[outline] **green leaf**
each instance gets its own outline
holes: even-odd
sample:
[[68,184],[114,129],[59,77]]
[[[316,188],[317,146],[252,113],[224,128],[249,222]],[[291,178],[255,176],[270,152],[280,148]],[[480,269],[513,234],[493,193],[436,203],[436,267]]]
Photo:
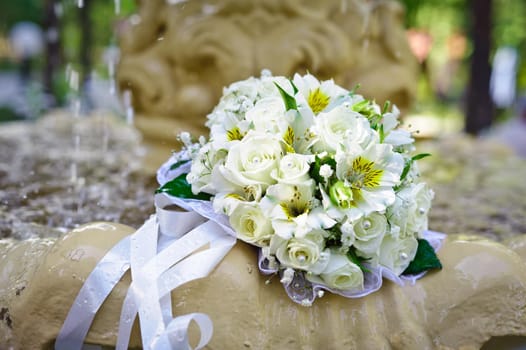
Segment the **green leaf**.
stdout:
[[385,102],[383,108],[382,114],[385,114],[389,108],[391,104],[392,103],[388,100],[386,101]]
[[428,153],[422,153],[412,157],[411,159],[406,162],[400,177],[400,181],[403,181],[407,175],[410,169],[413,162],[414,161],[427,157],[432,155]]
[[336,163],[335,159],[329,156],[323,157],[325,158],[320,158],[316,156],[315,160],[311,165],[309,171],[309,176],[314,179],[317,183],[323,183],[325,182],[324,178],[320,176],[320,170],[321,166],[327,164],[334,170],[336,169]]
[[355,264],[365,273],[369,272],[371,271],[364,266],[363,267],[363,262],[368,260],[368,259],[361,257],[360,257],[356,254],[355,249],[354,247],[351,247],[348,252],[347,255],[348,259]]
[[287,111],[292,109],[293,110],[297,110],[297,106],[296,101],[294,97],[289,95],[287,92],[276,83],[274,82],[275,85],[278,89],[284,101],[285,105]]
[[411,158],[411,160],[415,161],[416,160],[422,159],[426,157],[431,156],[431,154],[429,153],[422,153],[417,155],[416,155]]
[[184,164],[185,164],[191,160],[189,159],[184,159],[186,160],[182,160],[178,161],[170,166],[170,170],[173,170],[183,165]]
[[382,143],[383,143],[383,142],[385,138],[385,136],[383,124],[381,124],[379,130],[378,129],[379,133],[379,138],[380,138],[379,142]]
[[356,112],[360,112],[366,108],[368,106],[369,102],[368,100],[364,100],[362,101],[357,103],[352,106],[352,110]]
[[442,265],[435,252],[433,248],[426,239],[418,239],[418,246],[417,251],[415,257],[411,262],[407,268],[402,274],[405,275],[412,275],[416,274],[433,269],[442,269]]
[[187,182],[186,178],[187,174],[182,174],[157,189],[155,193],[166,193],[170,195],[175,197],[191,199],[208,200],[211,198],[211,195],[203,193],[194,194],[191,189],[191,185]]
[[298,89],[294,83],[292,79],[289,79],[290,82],[293,88],[294,95],[295,94],[297,94],[299,90]]
[[410,169],[412,162],[412,160],[406,162],[400,177],[400,181],[403,181],[407,175]]
[[355,94],[356,92],[361,86],[360,84],[356,84],[349,92],[349,96],[351,96]]

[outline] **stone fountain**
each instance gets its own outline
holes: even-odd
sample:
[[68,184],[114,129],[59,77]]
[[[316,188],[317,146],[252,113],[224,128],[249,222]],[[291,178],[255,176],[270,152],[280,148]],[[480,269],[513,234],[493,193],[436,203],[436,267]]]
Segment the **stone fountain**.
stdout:
[[403,26],[403,8],[395,1],[302,1],[246,1],[240,0],[218,1],[176,1],[177,5],[170,5],[170,1],[154,0],[142,5],[137,16],[130,19],[129,30],[125,31],[121,41],[122,56],[118,69],[118,84],[122,92],[130,89],[136,116],[136,126],[142,133],[149,152],[147,162],[154,171],[166,159],[165,155],[173,147],[176,135],[182,131],[189,131],[196,135],[207,134],[204,126],[205,116],[214,107],[222,93],[222,88],[232,82],[259,75],[264,68],[276,75],[291,76],[295,73],[309,72],[321,79],[334,79],[337,84],[351,89],[360,83],[359,94],[375,99],[381,105],[388,99],[404,110],[415,96],[417,64],[409,49]]
[[[171,294],[176,313],[205,312],[214,320],[215,334],[208,348],[339,349],[509,349],[526,344],[526,249],[524,207],[526,164],[499,145],[460,137],[421,145],[435,155],[422,173],[438,194],[430,218],[430,227],[450,234],[439,255],[445,269],[428,275],[415,285],[400,287],[387,282],[380,291],[362,299],[348,299],[328,294],[308,309],[291,302],[278,283],[258,274],[256,252],[240,241],[209,277],[189,283]],[[118,80],[121,90],[131,90],[138,125],[147,143],[152,167],[168,157],[178,131],[191,130],[200,134],[206,113],[213,107],[224,85],[268,68],[276,74],[288,75],[305,69],[323,78],[333,77],[348,88],[360,81],[362,94],[393,100],[403,108],[410,102],[415,84],[415,64],[409,53],[402,28],[402,10],[396,1],[226,1],[218,2],[174,1],[175,5],[158,0],[140,3],[139,17],[130,18],[130,28],[123,38]],[[0,349],[50,349],[77,293],[96,263],[120,239],[134,232],[152,211],[152,177],[143,174],[139,141],[134,131],[106,116],[85,120],[85,129],[56,114],[42,120],[35,130],[48,132],[54,143],[45,144],[50,151],[40,156],[37,147],[26,152],[27,160],[8,159],[0,170],[2,202],[0,212],[15,221],[13,213],[22,206],[31,207],[33,215],[26,217],[0,241]],[[87,335],[86,343],[110,347],[115,345],[120,309],[131,277],[127,273],[107,299]],[[59,152],[66,144],[71,146],[75,172],[68,162],[66,178],[52,184],[53,166],[62,160]],[[29,126],[12,126],[7,133],[0,133],[0,141],[15,153],[17,142]],[[16,163],[33,192],[22,186],[17,197],[16,176],[9,171]],[[69,203],[67,217],[46,209],[45,202]],[[107,146],[99,142],[76,144],[74,135],[83,134],[81,141],[97,135],[106,135]],[[133,327],[130,348],[141,348],[138,323]],[[33,159],[42,159],[29,169],[22,166]],[[48,174],[45,183],[38,184],[42,174]],[[48,224],[61,229],[41,229]],[[121,203],[125,210],[112,210]]]

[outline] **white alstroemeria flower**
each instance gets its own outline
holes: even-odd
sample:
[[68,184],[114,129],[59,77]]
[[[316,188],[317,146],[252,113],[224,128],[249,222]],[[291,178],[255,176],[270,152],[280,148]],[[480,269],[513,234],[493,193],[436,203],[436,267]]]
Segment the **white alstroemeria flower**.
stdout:
[[273,185],[268,188],[265,196],[261,201],[261,207],[263,211],[269,215],[272,221],[272,225],[276,233],[282,237],[288,239],[293,236],[300,237],[304,236],[312,230],[329,228],[335,225],[336,221],[332,219],[327,215],[314,196],[314,190],[315,186],[314,181],[311,180],[303,185],[297,185],[279,184]]
[[393,188],[400,182],[400,178],[404,165],[403,157],[399,154],[394,152],[391,145],[381,144],[373,144],[358,155],[341,152],[336,154],[336,174],[339,181],[333,184],[329,190],[330,198],[336,206],[352,220],[356,220],[362,216],[375,211],[382,212],[395,201],[395,194]]
[[308,162],[312,161],[312,156],[310,156],[294,153],[289,153],[280,160],[279,167],[275,169],[271,172],[271,176],[279,183],[293,185],[310,185],[311,180],[309,174],[310,167]]
[[388,209],[387,216],[392,223],[400,227],[400,233],[401,237],[418,235],[428,228],[428,214],[431,207],[431,203],[435,193],[428,187],[426,183],[409,184],[397,193],[395,203]]
[[407,130],[401,129],[391,131],[386,137],[385,136],[384,143],[390,144],[396,147],[397,146],[405,145],[414,143],[414,140],[411,135]]
[[[235,143],[230,149],[226,157],[224,164],[219,167],[219,171],[223,178],[239,187],[237,191],[226,190],[222,188],[220,183],[215,184],[218,192],[243,192],[245,188],[252,186],[260,186],[264,190],[270,185],[276,182],[270,175],[273,169],[277,167],[281,159],[283,152],[280,141],[277,137],[270,136],[272,135],[250,132],[240,141]],[[214,177],[211,181],[217,181]]]
[[400,112],[396,105],[393,105],[391,111],[384,114],[382,120],[383,130],[386,135],[396,128],[399,124],[399,120]]
[[259,246],[268,246],[271,238],[274,233],[271,223],[267,216],[263,214],[263,213],[257,204],[253,203],[239,203],[230,214],[229,219],[230,224],[237,234],[238,238],[248,243]]
[[272,236],[270,245],[271,253],[274,253],[282,266],[311,272],[315,274],[321,273],[326,267],[329,261],[330,255],[330,250],[324,247],[324,237],[327,233],[322,230],[315,230],[310,232],[302,238],[294,237],[287,240],[277,235]]
[[385,235],[380,247],[379,258],[379,263],[393,271],[396,275],[400,275],[409,265],[414,258],[418,247],[418,243],[417,239],[413,237],[409,237],[398,239],[390,235]]
[[295,74],[293,81],[298,90],[299,100],[299,104],[307,107],[314,115],[318,115],[321,111],[329,110],[333,107],[342,102],[343,98],[348,96],[348,91],[335,84],[333,80],[321,81],[309,74],[302,76]]
[[213,194],[217,193],[217,189],[214,185],[212,180],[213,176],[213,170],[216,165],[223,163],[227,153],[223,151],[217,151],[212,148],[210,143],[200,148],[195,158],[193,159],[190,172],[187,176],[187,181],[192,187],[192,192],[195,194],[202,192]]
[[210,142],[213,148],[218,150],[223,149],[228,151],[235,143],[243,139],[243,138],[248,132],[250,128],[250,124],[244,120],[241,121],[233,120],[227,117],[227,121],[223,124],[218,124],[210,126]]
[[374,212],[367,216],[360,218],[354,225],[354,233],[355,237],[354,246],[364,255],[368,256],[377,254],[381,243],[385,234],[388,229],[387,220],[385,215]]
[[317,141],[313,146],[314,152],[330,151],[334,153],[344,147],[348,151],[356,147],[365,148],[376,138],[376,135],[370,127],[369,121],[365,117],[358,113],[353,111],[348,105],[344,104],[334,108],[327,112],[320,113],[314,120],[314,124],[311,130],[317,137]]
[[[359,266],[350,261],[348,257],[335,251],[331,251],[330,260],[324,271],[319,275],[324,284],[331,288],[347,291],[354,290],[362,290],[364,287],[364,276]],[[311,278],[314,276],[307,274],[307,278],[313,282],[318,282],[318,278]]]

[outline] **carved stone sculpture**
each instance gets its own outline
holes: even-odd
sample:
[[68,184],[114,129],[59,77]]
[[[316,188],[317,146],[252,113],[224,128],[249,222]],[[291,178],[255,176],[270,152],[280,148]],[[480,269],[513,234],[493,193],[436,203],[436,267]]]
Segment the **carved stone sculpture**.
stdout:
[[[386,348],[410,350],[433,349],[479,349],[490,337],[517,335],[526,336],[526,292],[525,237],[516,238],[511,245],[518,253],[500,244],[471,236],[454,235],[449,237],[438,254],[444,266],[442,271],[429,274],[414,285],[402,287],[387,282],[378,292],[361,299],[348,299],[328,293],[311,307],[303,307],[292,302],[286,295],[278,280],[265,283],[268,278],[257,271],[257,254],[251,246],[239,242],[209,277],[186,284],[171,294],[176,315],[191,312],[205,312],[213,319],[215,330],[209,349],[242,348],[265,349],[375,349]],[[76,229],[58,240],[40,239],[13,244],[2,241],[0,252],[0,348],[29,349],[45,349],[51,346],[83,281],[101,258],[117,241],[135,230],[119,224],[93,223]],[[128,273],[118,284],[97,315],[86,339],[87,343],[111,346],[115,344],[121,304],[130,281]],[[137,324],[133,327],[130,348],[141,347]],[[507,349],[501,342],[498,349]]]
[[334,78],[339,85],[350,89],[360,83],[359,93],[380,103],[390,100],[402,108],[406,108],[415,94],[417,72],[415,60],[409,50],[403,26],[403,10],[399,2],[392,0],[377,0],[283,1],[279,0],[177,1],[152,0],[139,2],[139,13],[129,19],[129,27],[122,31],[121,45],[122,53],[117,75],[120,91],[131,90],[133,106],[136,112],[136,124],[152,148],[150,154],[162,153],[164,158],[167,148],[174,146],[177,133],[187,130],[197,135],[205,134],[204,123],[206,115],[218,101],[223,87],[235,81],[258,75],[264,69],[268,69],[275,75],[290,76],[308,71],[321,79]]

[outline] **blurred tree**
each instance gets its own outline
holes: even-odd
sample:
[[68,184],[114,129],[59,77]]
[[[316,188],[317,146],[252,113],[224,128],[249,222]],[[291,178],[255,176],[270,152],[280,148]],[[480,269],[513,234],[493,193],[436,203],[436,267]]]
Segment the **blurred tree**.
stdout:
[[43,88],[46,94],[56,97],[51,102],[54,107],[57,103],[57,94],[54,87],[61,64],[61,34],[60,17],[62,10],[60,2],[56,0],[45,0],[44,5],[44,11],[43,26],[45,39],[45,61],[43,69]]
[[79,21],[81,33],[79,52],[79,57],[81,68],[81,86],[85,87],[90,80],[92,68],[93,30],[91,15],[92,5],[94,0],[84,0],[83,6],[79,6]]
[[40,24],[42,19],[41,16],[43,9],[43,2],[38,0],[18,0],[14,1],[2,0],[0,3],[0,33],[7,33],[13,25],[21,21],[28,21]]
[[471,28],[471,34],[474,48],[470,68],[470,77],[467,89],[466,113],[465,122],[465,131],[471,134],[477,134],[491,126],[493,120],[494,108],[490,95],[490,80],[491,70],[490,61],[492,0],[470,0]]
[[[504,46],[510,46],[518,50],[520,58],[518,71],[517,90],[526,90],[526,29],[526,0],[493,0],[489,7],[485,0],[478,1],[472,0],[400,0],[406,7],[405,23],[408,28],[415,28],[429,32],[433,39],[433,46],[428,59],[431,79],[434,85],[433,96],[419,96],[421,100],[430,101],[434,100],[440,104],[451,102],[463,102],[466,114],[466,130],[475,134],[481,128],[488,126],[492,119],[491,115],[492,108],[485,104],[490,100],[485,90],[491,70],[491,61],[497,49]],[[468,33],[463,56],[455,58],[458,69],[453,72],[444,69],[448,64],[451,38],[455,36],[462,37],[463,33]],[[477,116],[480,120],[476,124],[472,118],[478,113],[474,109],[479,109],[487,114]],[[474,28],[479,26],[484,32]],[[419,92],[426,93],[427,89]]]

